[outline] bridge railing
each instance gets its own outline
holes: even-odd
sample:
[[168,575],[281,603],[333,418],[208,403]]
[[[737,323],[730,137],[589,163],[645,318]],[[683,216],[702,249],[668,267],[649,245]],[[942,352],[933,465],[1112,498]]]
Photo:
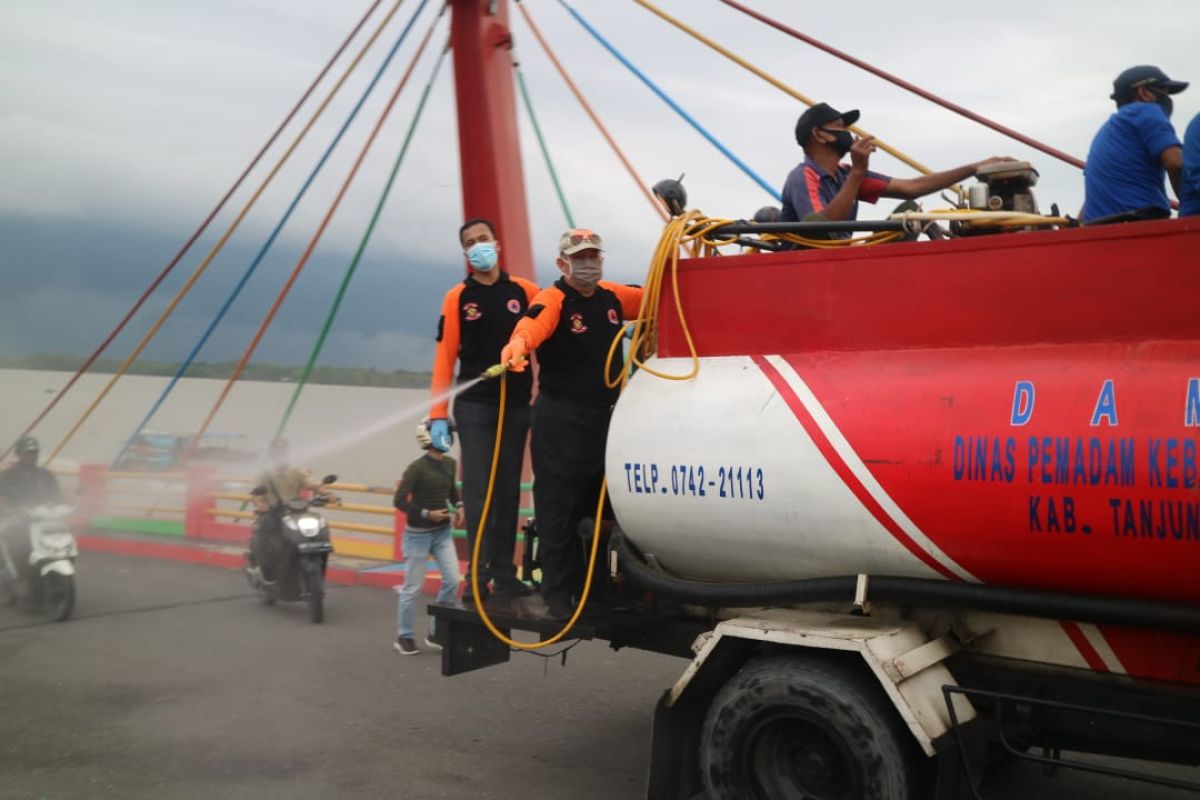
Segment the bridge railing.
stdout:
[[[105,465],[83,464],[76,470],[57,470],[67,491],[75,490],[79,522],[94,530],[174,536],[206,541],[248,543],[255,515],[249,492],[257,478],[220,475],[214,466],[196,465],[177,472],[141,472],[108,469]],[[406,515],[390,505],[395,486],[379,486],[339,481],[329,487],[343,498],[340,505],[323,507],[337,555],[385,561],[403,560],[402,537]],[[465,531],[455,530],[456,544],[461,560],[468,560]],[[520,510],[522,519],[533,515],[531,507]],[[530,484],[522,484],[523,497],[528,498]],[[518,535],[518,548],[524,546]]]

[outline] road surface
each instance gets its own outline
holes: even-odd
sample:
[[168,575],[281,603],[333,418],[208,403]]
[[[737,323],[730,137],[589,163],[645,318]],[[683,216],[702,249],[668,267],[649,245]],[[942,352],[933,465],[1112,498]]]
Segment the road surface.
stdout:
[[[395,594],[374,588],[329,588],[326,625],[311,625],[301,604],[260,608],[238,573],[212,568],[85,552],[80,561],[78,616],[65,624],[43,624],[16,609],[0,608],[0,798],[255,798],[519,798],[523,800],[602,800],[642,797],[652,710],[660,693],[685,667],[682,660],[585,643],[569,651],[566,663],[524,655],[505,665],[450,679],[441,678],[436,654],[405,657],[392,651]],[[984,797],[1044,800],[1079,797],[1173,800],[1189,795],[1067,773],[1045,781],[1031,765],[1016,765],[1001,775]]]

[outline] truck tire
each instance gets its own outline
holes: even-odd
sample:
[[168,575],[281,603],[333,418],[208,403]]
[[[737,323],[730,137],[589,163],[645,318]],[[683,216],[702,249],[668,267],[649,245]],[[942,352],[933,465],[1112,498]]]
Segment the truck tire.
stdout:
[[717,693],[707,712],[700,743],[700,760],[703,782],[711,800],[781,800],[906,800],[913,796],[914,769],[913,760],[914,743],[869,673],[842,660],[808,656],[785,655],[756,658],[748,663]]

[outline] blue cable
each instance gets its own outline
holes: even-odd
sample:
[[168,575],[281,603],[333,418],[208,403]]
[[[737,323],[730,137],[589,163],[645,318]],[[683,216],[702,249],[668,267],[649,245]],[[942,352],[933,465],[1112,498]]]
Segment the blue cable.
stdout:
[[563,0],[559,0],[560,4],[604,47],[699,133],[776,200],[782,202],[782,195],[770,184],[729,150],[634,65],[610,43],[577,12]]
[[256,256],[250,264],[201,337],[129,439],[124,443],[112,465],[117,465],[124,456],[129,446],[159,409],[196,357],[242,290],[268,251],[313,182],[363,106],[409,33],[429,0],[421,0],[419,5],[407,23],[343,124]]

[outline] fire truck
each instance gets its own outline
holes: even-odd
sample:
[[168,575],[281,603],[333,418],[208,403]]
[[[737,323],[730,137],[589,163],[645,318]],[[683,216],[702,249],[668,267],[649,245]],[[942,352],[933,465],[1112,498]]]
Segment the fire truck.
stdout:
[[[998,755],[1197,789],[1184,780],[1077,756],[1080,752],[1196,766],[1200,755],[1200,219],[1085,226],[979,226],[975,214],[938,223],[946,238],[830,248],[790,246],[763,234],[815,236],[856,223],[727,223],[712,230],[750,246],[740,255],[680,257],[662,286],[647,369],[634,371],[614,410],[607,448],[607,483],[616,522],[599,543],[597,600],[570,635],[680,656],[682,669],[655,709],[647,798],[857,798],[986,797],[985,764]],[[485,629],[474,609],[433,607],[445,639],[444,675],[507,662],[512,651]],[[551,636],[562,624],[530,617],[518,608],[489,615],[501,631]],[[893,225],[857,223],[859,229],[912,232],[926,217],[898,215]],[[686,373],[698,367],[691,380],[665,381],[652,373]]]

